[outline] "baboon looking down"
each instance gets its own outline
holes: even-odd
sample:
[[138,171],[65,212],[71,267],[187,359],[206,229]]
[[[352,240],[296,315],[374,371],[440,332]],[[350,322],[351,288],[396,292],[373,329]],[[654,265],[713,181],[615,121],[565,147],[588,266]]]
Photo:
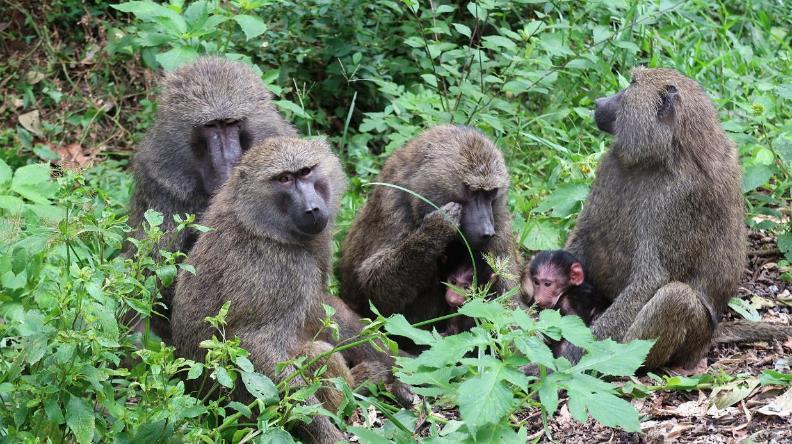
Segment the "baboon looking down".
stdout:
[[[386,186],[376,186],[353,224],[342,248],[341,271],[342,298],[359,314],[370,315],[369,300],[384,315],[402,313],[412,323],[448,314],[454,309],[446,298],[448,289],[443,285],[451,276],[463,277],[472,264],[456,229],[458,225],[474,250],[478,283],[483,284],[493,273],[483,260],[484,252],[509,260],[514,276],[519,268],[515,252],[509,216],[506,206],[509,178],[502,154],[485,136],[473,128],[445,125],[432,128],[392,154],[386,161],[377,181],[397,185],[417,193],[442,208],[445,214],[406,192]],[[497,279],[492,288],[500,294],[514,286],[514,282]],[[447,325],[435,324],[442,332]]]
[[[187,230],[177,234],[172,215],[190,213],[200,216],[208,205],[210,198],[227,179],[231,170],[249,148],[269,137],[278,136],[296,136],[295,130],[278,114],[272,102],[272,96],[255,73],[243,63],[208,56],[166,75],[163,80],[156,117],[134,159],[133,166],[135,185],[128,222],[136,231],[133,236],[142,236],[141,224],[145,211],[151,208],[165,214],[162,229],[172,231],[159,246],[172,251],[188,252],[198,234]],[[156,334],[168,343],[170,332],[168,320],[158,316],[152,316],[152,326]],[[173,293],[172,287],[161,289],[168,308]]]
[[[592,325],[596,337],[623,340],[658,338],[645,363],[649,369],[665,365],[694,365],[707,350],[718,322],[736,288],[745,260],[744,208],[740,188],[740,170],[734,145],[723,132],[712,103],[698,84],[672,69],[633,69],[631,85],[616,95],[596,101],[595,120],[599,128],[614,135],[613,145],[603,157],[590,193],[565,249],[579,259],[596,289],[613,302]],[[579,357],[580,350],[571,346],[565,354],[575,362]]]
[[[173,303],[173,341],[179,356],[202,361],[207,351],[198,345],[214,335],[213,329],[203,318],[215,315],[226,301],[231,301],[225,332],[228,338],[239,337],[256,369],[277,381],[276,364],[304,353],[314,355],[330,349],[331,335],[326,331],[317,337],[324,314],[321,303],[334,305],[342,339],[359,334],[358,320],[340,300],[327,296],[326,285],[330,270],[331,231],[345,183],[340,164],[325,142],[286,138],[272,138],[248,152],[213,200],[202,221],[216,230],[201,234],[186,261],[195,267],[197,274],[180,273]],[[368,345],[347,350],[342,357],[330,358],[327,377],[337,376],[391,380],[392,359]],[[344,438],[327,417],[317,416],[302,432],[314,442],[332,442]],[[403,402],[409,402],[412,396],[407,387],[397,382],[393,386],[395,395]],[[327,408],[334,409],[337,405],[320,391]],[[244,389],[234,393],[236,398],[250,400]],[[351,375],[346,363],[352,366]]]

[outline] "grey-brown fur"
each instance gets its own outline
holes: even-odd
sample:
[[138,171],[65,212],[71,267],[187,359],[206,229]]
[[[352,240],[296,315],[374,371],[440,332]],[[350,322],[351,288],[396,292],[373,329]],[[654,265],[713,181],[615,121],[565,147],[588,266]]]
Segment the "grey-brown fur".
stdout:
[[[448,314],[450,309],[444,298],[446,287],[442,285],[439,264],[449,245],[460,239],[454,227],[459,224],[462,208],[459,203],[464,201],[462,193],[465,184],[473,189],[499,189],[493,207],[495,234],[477,252],[478,282],[482,284],[488,280],[481,259],[483,251],[510,260],[512,274],[519,275],[519,265],[514,244],[510,218],[506,205],[509,177],[502,154],[485,136],[473,128],[445,125],[431,128],[396,151],[387,159],[377,181],[397,185],[416,192],[447,211],[449,218],[425,203],[405,192],[385,186],[374,186],[366,204],[356,218],[342,247],[341,271],[342,297],[357,313],[369,315],[369,300],[385,315],[401,313],[412,323]],[[516,282],[499,279],[494,282],[494,290],[500,293],[514,287]],[[463,260],[468,254],[459,247],[448,260]]]
[[638,338],[659,338],[645,362],[648,368],[670,365],[693,365],[707,351],[717,322],[735,291],[745,260],[744,206],[740,189],[741,175],[735,147],[722,130],[715,109],[703,89],[694,81],[670,69],[638,69],[633,70],[633,84],[624,91],[620,102],[601,102],[597,107],[605,109],[614,103],[615,121],[607,122],[601,109],[594,114],[601,128],[612,131],[615,137],[611,148],[603,157],[590,193],[566,248],[581,260],[594,286],[614,303],[591,326],[597,337],[625,341]]
[[[343,339],[358,333],[357,320],[340,300],[327,296],[326,285],[330,268],[331,231],[345,183],[340,164],[325,142],[285,138],[273,138],[254,148],[246,155],[212,202],[202,222],[216,230],[201,235],[186,260],[196,268],[197,275],[182,272],[179,276],[173,304],[173,339],[178,355],[199,361],[204,359],[205,350],[198,347],[200,342],[215,334],[203,318],[217,313],[224,302],[231,301],[225,332],[227,337],[239,337],[257,370],[278,381],[275,365],[308,350],[322,351],[331,340],[328,334],[320,335],[312,345],[324,314],[322,301],[333,305],[337,311],[335,318],[340,325]],[[317,178],[316,189],[327,204],[329,222],[319,234],[307,235],[296,231],[273,182],[282,171],[294,172],[308,167]],[[374,369],[390,368],[391,358],[374,350],[371,346],[361,346],[343,355],[351,366],[372,367],[365,359],[373,360]],[[301,432],[315,442],[331,442],[342,438],[337,428],[325,417],[317,417]],[[235,397],[249,399],[244,391],[237,391]],[[360,368],[353,368],[351,373],[359,377]],[[336,371],[332,376],[347,376]]]
[[[156,117],[134,158],[133,165],[135,184],[129,215],[129,223],[135,229],[134,236],[142,236],[140,227],[145,211],[151,208],[164,214],[163,230],[175,230],[173,215],[189,213],[200,216],[208,205],[211,193],[204,188],[199,172],[202,160],[192,140],[194,129],[210,122],[231,119],[242,121],[246,145],[253,146],[271,136],[296,136],[296,131],[277,112],[272,102],[272,96],[255,73],[245,64],[220,58],[206,57],[166,75],[162,81]],[[178,234],[172,232],[163,239],[161,247],[173,251],[187,252],[198,234],[186,230]],[[151,321],[156,334],[167,341],[171,335],[168,320],[154,316]],[[173,291],[173,287],[161,289],[166,303],[169,307]]]

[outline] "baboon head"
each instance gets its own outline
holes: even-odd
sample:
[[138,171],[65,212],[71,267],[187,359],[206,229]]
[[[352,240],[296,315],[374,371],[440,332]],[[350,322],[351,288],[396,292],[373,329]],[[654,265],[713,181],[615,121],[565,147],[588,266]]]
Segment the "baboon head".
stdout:
[[[220,58],[208,57],[167,74],[163,80],[156,121],[162,126],[155,133],[155,145],[173,147],[173,152],[165,155],[184,163],[184,159],[190,159],[189,165],[180,166],[186,179],[175,183],[186,183],[187,179],[195,181],[194,186],[211,196],[227,179],[232,169],[251,146],[264,138],[274,124],[268,121],[274,112],[271,103],[271,96],[257,75],[245,64]],[[167,164],[168,171],[161,172],[166,176],[174,174],[173,165]]]
[[[460,203],[463,207],[460,222],[461,230],[473,248],[480,248],[495,235],[498,227],[498,210],[504,208],[509,186],[509,177],[503,156],[496,146],[477,130],[469,127],[444,125],[429,130],[423,137],[423,161],[417,171],[412,175],[408,187],[440,206],[452,201]],[[414,208],[418,220],[434,209],[430,206],[415,199]]]
[[632,71],[631,85],[613,96],[596,99],[594,116],[598,128],[615,136],[614,143],[615,152],[623,162],[650,164],[654,161],[665,163],[673,160],[674,156],[685,154],[678,152],[681,148],[694,149],[713,134],[722,133],[714,108],[703,89],[696,82],[671,69],[661,68],[655,69],[637,68]]
[[229,179],[229,196],[233,209],[244,226],[259,236],[273,238],[285,242],[300,242],[322,233],[337,213],[345,186],[345,180],[338,160],[325,141],[279,137],[268,139],[250,150]]

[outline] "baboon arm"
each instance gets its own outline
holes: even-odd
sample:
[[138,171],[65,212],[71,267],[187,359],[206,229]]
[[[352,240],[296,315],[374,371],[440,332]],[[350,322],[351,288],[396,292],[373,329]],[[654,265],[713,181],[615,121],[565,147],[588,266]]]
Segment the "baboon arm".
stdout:
[[436,273],[436,261],[447,244],[446,237],[432,236],[423,226],[408,235],[404,240],[393,246],[384,247],[363,261],[357,269],[357,276],[363,293],[367,295],[381,313],[385,315],[401,312],[418,297],[427,281],[431,280]]

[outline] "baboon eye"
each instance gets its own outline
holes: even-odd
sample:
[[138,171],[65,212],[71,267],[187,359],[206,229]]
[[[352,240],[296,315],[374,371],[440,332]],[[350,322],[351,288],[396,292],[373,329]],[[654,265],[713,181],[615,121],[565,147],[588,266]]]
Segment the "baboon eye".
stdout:
[[277,181],[281,183],[288,183],[291,179],[290,175],[286,173],[285,173],[278,175],[276,178]]
[[533,283],[538,286],[539,284],[540,286],[540,284],[538,279],[533,279]]
[[311,168],[305,167],[301,169],[300,169],[297,174],[301,177],[305,177],[309,175],[311,172]]
[[551,285],[551,283],[549,282],[545,282],[544,285],[546,287],[550,287]]

